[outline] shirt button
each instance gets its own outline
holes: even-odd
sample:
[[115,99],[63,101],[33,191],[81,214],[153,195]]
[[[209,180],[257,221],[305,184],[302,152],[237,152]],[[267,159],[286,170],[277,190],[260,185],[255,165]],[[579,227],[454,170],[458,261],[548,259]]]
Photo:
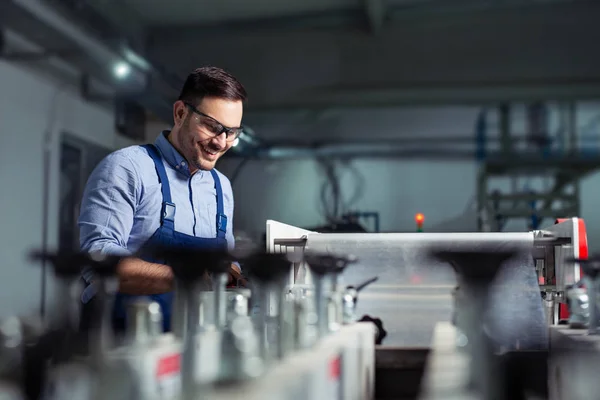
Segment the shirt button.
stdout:
[[185,162],[181,162],[181,166],[184,167],[185,166]]
[[176,169],[179,169],[181,167],[178,165],[177,164]]

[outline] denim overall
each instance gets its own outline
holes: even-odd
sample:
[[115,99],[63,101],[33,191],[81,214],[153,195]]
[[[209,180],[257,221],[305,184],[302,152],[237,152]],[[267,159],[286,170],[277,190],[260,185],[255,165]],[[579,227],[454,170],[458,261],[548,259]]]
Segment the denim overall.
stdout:
[[[153,144],[143,146],[153,160],[161,185],[162,198],[161,219],[161,225],[143,247],[164,246],[179,246],[201,250],[206,249],[216,250],[227,249],[226,233],[227,225],[227,218],[224,213],[223,192],[218,174],[214,170],[210,171],[215,184],[217,209],[216,219],[217,235],[213,238],[202,238],[180,233],[175,230],[174,221],[176,206],[172,201],[169,183],[164,165],[158,149]],[[113,311],[113,326],[116,331],[124,331],[126,322],[126,311],[127,303],[138,297],[147,297],[159,304],[163,315],[163,331],[170,331],[171,323],[171,310],[173,299],[173,292],[166,293],[144,296],[139,296],[117,293],[115,299]],[[148,262],[160,262],[149,257],[141,257]]]

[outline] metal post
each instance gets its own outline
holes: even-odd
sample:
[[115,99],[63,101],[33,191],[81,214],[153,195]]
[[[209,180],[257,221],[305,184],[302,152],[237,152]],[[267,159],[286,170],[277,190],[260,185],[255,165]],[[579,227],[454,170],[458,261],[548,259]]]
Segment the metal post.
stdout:
[[196,373],[196,360],[198,350],[196,344],[196,335],[199,322],[200,297],[196,288],[196,284],[187,284],[179,286],[182,293],[182,299],[185,299],[187,311],[186,325],[182,358],[182,387],[184,394],[184,398],[191,400],[197,398],[195,381]]
[[589,314],[589,324],[588,332],[590,335],[594,335],[598,334],[598,320],[597,299],[597,293],[596,278],[588,276],[585,278],[587,289],[588,300]]
[[512,144],[510,124],[511,123],[510,116],[510,104],[502,104],[499,108],[499,124],[501,147],[503,155],[509,155],[512,150]]
[[315,302],[317,315],[318,333],[318,337],[322,338],[326,335],[328,331],[327,322],[327,303],[325,298],[324,287],[324,282],[325,276],[319,276],[315,281]]
[[175,282],[174,299],[172,307],[172,322],[171,320],[172,327],[172,331],[175,337],[184,340],[187,329],[187,307],[184,290],[181,284],[177,279]]
[[577,152],[577,119],[576,102],[570,102],[567,107],[567,129],[568,135],[567,139],[568,141],[567,152],[571,154]]
[[214,287],[214,293],[215,298],[214,307],[214,315],[215,325],[216,329],[220,331],[225,328],[226,322],[226,293],[225,288],[227,280],[227,275],[222,273],[215,274],[216,287]]
[[270,311],[270,293],[271,295],[269,284],[265,282],[261,283],[260,293],[261,297],[260,304],[261,321],[262,325],[262,331],[260,335],[260,345],[261,355],[266,364],[270,361],[270,352],[268,338],[270,323],[269,319]]

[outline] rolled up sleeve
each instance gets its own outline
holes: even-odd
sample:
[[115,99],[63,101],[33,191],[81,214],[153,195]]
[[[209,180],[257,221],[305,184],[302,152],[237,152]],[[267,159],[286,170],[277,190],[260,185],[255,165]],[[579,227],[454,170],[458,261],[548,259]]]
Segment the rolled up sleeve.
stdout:
[[132,253],[126,248],[133,224],[139,188],[139,179],[132,160],[120,151],[111,154],[101,161],[92,173],[86,185],[83,195],[78,223],[80,232],[80,246],[82,251],[99,253],[121,256],[126,256]]

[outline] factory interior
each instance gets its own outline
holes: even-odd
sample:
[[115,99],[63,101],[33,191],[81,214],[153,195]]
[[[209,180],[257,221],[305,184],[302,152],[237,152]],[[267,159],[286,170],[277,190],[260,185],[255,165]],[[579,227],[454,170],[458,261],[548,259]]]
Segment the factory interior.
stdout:
[[[0,208],[4,210],[0,246],[4,261],[0,273],[0,400],[234,400],[419,400],[456,399],[507,400],[600,400],[600,385],[595,372],[600,366],[600,173],[600,0],[219,0],[0,0]],[[191,75],[219,69],[240,82],[247,95],[233,99],[214,94],[212,85],[199,84],[198,101],[190,106],[182,92]],[[148,265],[166,275],[167,289],[128,292],[127,266]],[[181,135],[190,134],[193,119],[197,135],[226,147],[217,156],[193,142],[192,147],[216,168],[193,167]],[[190,165],[177,173],[169,157]],[[100,246],[111,239],[122,252]],[[100,224],[93,237],[89,227],[92,219]],[[120,203],[97,205],[101,196]],[[173,238],[157,235],[168,225]],[[115,329],[116,308],[124,325]]]

